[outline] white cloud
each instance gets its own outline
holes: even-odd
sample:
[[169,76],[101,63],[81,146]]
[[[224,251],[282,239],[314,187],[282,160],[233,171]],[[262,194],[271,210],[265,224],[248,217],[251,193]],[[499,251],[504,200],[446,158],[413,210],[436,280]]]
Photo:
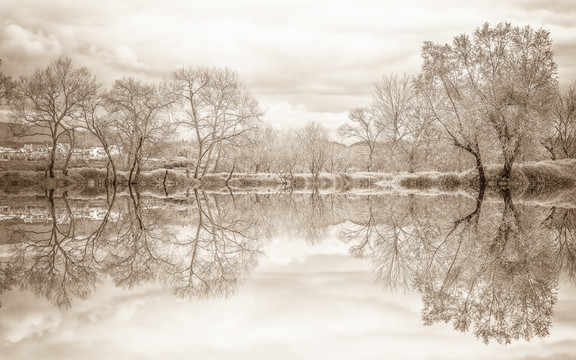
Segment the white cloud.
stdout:
[[132,70],[146,70],[146,66],[139,60],[135,52],[130,48],[126,46],[117,46],[114,51],[115,60],[122,66]]
[[[557,48],[556,55],[561,79],[576,77],[576,55],[571,44],[576,41],[576,22],[571,15],[571,1],[557,1],[550,5],[539,0],[526,2],[494,0],[474,3],[449,0],[430,2],[421,0],[389,1],[262,1],[258,0],[238,1],[223,0],[210,2],[165,0],[160,4],[152,1],[99,3],[67,0],[59,2],[59,6],[32,0],[6,0],[0,6],[0,10],[12,28],[4,36],[2,49],[3,69],[8,72],[22,73],[44,64],[59,54],[71,56],[80,65],[87,65],[107,84],[124,76],[139,76],[146,80],[160,79],[177,66],[228,66],[238,71],[253,91],[268,107],[282,109],[286,104],[304,118],[314,118],[347,112],[352,108],[364,105],[363,100],[371,92],[373,83],[387,72],[416,73],[420,65],[419,51],[423,41],[450,42],[454,35],[469,33],[486,21],[493,23],[505,21],[550,29]],[[267,119],[277,124],[291,124],[284,115],[271,111]]]

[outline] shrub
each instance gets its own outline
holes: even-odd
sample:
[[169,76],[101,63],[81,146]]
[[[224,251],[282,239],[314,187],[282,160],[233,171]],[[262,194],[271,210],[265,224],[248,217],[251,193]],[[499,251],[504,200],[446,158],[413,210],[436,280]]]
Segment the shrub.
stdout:
[[294,175],[291,181],[290,182],[290,187],[294,189],[298,189],[300,190],[308,188],[308,182],[306,176],[302,175]]

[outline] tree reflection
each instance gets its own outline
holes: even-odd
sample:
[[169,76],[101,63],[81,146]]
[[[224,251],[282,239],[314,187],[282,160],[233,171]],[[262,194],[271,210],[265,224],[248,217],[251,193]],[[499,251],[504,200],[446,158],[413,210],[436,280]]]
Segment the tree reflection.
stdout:
[[[12,262],[7,262],[0,262],[0,295],[7,291],[11,290],[16,282],[16,276]],[[0,300],[0,308],[2,304]]]
[[556,262],[571,281],[576,284],[576,209],[555,208],[552,208],[548,217],[544,220],[543,225],[548,227],[552,231],[552,235],[556,251]]
[[172,263],[170,250],[175,241],[175,234],[169,220],[170,214],[154,205],[153,198],[146,199],[141,196],[139,187],[129,187],[129,196],[125,196],[118,205],[119,211],[122,215],[121,220],[115,224],[114,228],[110,230],[106,237],[105,251],[106,255],[103,262],[104,269],[113,279],[117,286],[131,288],[156,280],[157,276],[168,271]]
[[14,255],[11,263],[11,267],[21,288],[28,289],[61,307],[69,307],[75,298],[83,299],[87,298],[101,279],[98,268],[87,253],[89,243],[93,242],[97,236],[97,232],[87,235],[78,229],[76,220],[65,193],[57,202],[51,189],[47,196],[49,216],[50,221],[46,224],[38,225],[21,226],[14,234],[19,242],[16,247]]
[[389,290],[418,290],[423,300],[422,318],[425,324],[444,322],[452,324],[457,331],[470,331],[485,342],[494,341],[508,343],[514,340],[545,336],[549,333],[560,274],[565,272],[572,281],[576,281],[576,209],[548,208],[523,203],[515,204],[508,190],[485,196],[483,189],[475,199],[454,195],[427,196],[409,195],[367,196],[348,194],[322,194],[318,192],[285,195],[255,194],[233,196],[191,189],[186,197],[168,199],[142,195],[138,187],[131,187],[121,195],[114,194],[99,203],[98,217],[82,215],[91,204],[49,192],[45,199],[45,221],[19,225],[13,235],[12,253],[0,263],[0,294],[13,288],[28,289],[59,306],[69,307],[74,300],[88,297],[105,277],[111,278],[118,287],[130,288],[153,282],[161,285],[181,298],[214,298],[234,294],[257,263],[263,238],[283,236],[306,238],[313,245],[327,238],[335,227],[340,228],[339,238],[349,244],[351,255],[371,261],[378,283]]
[[405,290],[409,289],[414,281],[414,275],[423,264],[420,260],[423,253],[429,253],[434,245],[431,241],[440,235],[441,228],[435,224],[438,220],[433,207],[428,206],[428,199],[420,199],[411,195],[391,197],[385,199],[381,197],[368,197],[362,211],[358,211],[352,226],[344,228],[340,234],[340,238],[351,245],[350,252],[353,256],[367,259],[372,263],[377,281],[386,289],[394,291],[400,289]]
[[[367,211],[353,229],[343,230],[342,239],[352,244],[351,253],[368,258],[374,266],[378,281],[388,289],[413,288],[422,294],[423,304],[422,317],[425,324],[440,322],[451,323],[457,331],[471,331],[485,342],[509,343],[513,340],[545,336],[549,334],[560,269],[556,260],[559,255],[567,265],[572,265],[574,241],[565,237],[571,225],[567,213],[555,211],[544,221],[557,230],[558,238],[552,239],[550,231],[542,227],[544,212],[541,208],[525,206],[518,210],[513,203],[509,190],[502,190],[501,201],[491,202],[488,210],[484,211],[484,191],[480,192],[473,209],[466,212],[458,204],[436,203],[434,212],[426,212],[425,205],[416,201],[402,207],[403,211],[391,211],[381,217],[382,207],[375,208],[370,202]],[[433,222],[422,221],[422,215]]]
[[0,263],[0,294],[15,287],[29,290],[60,307],[70,307],[74,300],[87,298],[105,277],[110,277],[117,286],[130,288],[153,282],[161,284],[182,298],[228,296],[236,291],[246,276],[256,266],[260,250],[260,239],[253,212],[235,208],[227,196],[210,195],[196,189],[184,206],[189,219],[182,215],[182,208],[172,209],[170,205],[150,196],[144,197],[136,186],[118,198],[115,193],[107,199],[105,207],[96,217],[80,213],[90,211],[77,204],[72,205],[67,196],[56,197],[51,190],[46,197],[46,222],[19,225],[13,233],[11,256]]
[[223,204],[217,195],[208,195],[202,190],[194,189],[194,201],[196,205],[196,213],[191,220],[191,228],[184,240],[177,243],[176,249],[178,256],[171,257],[178,260],[173,262],[163,281],[171,288],[177,296],[185,298],[194,297],[210,297],[227,296],[235,293],[239,285],[250,271],[255,267],[260,252],[259,238],[256,230],[254,218],[248,214]]
[[[345,229],[340,233],[340,238],[346,242],[355,244],[350,247],[351,255],[361,258],[369,258],[375,269],[377,281],[385,287],[394,290],[399,288],[408,289],[411,280],[410,276],[414,259],[413,238],[413,227],[406,226],[409,213],[400,212],[391,214],[386,222],[376,217],[378,212],[373,209],[379,205],[373,197],[368,196],[366,200],[366,211],[361,212],[353,222],[353,226]],[[377,254],[387,254],[384,256],[373,256]]]
[[515,208],[508,190],[503,190],[503,205],[500,218],[489,217],[485,223],[479,216],[469,216],[456,222],[454,227],[435,251],[428,271],[417,274],[416,287],[423,295],[423,319],[426,325],[440,321],[451,322],[457,331],[471,331],[486,343],[493,340],[504,344],[520,338],[528,340],[535,336],[542,337],[548,335],[550,326],[558,279],[558,271],[553,258],[553,248],[535,224],[533,216],[527,208],[521,213]]

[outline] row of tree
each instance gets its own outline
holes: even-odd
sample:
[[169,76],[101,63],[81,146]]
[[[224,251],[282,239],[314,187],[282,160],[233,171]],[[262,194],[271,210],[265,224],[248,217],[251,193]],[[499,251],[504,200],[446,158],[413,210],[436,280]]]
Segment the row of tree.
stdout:
[[[248,134],[259,127],[262,112],[257,102],[244,85],[236,73],[228,69],[204,68],[183,68],[177,70],[161,83],[145,83],[132,77],[115,81],[110,89],[104,89],[86,67],[74,67],[70,58],[60,58],[45,68],[36,70],[33,74],[22,76],[16,81],[4,77],[11,91],[5,95],[9,99],[12,121],[18,125],[18,136],[42,135],[49,138],[52,146],[48,159],[47,170],[50,177],[54,177],[58,142],[68,142],[68,153],[62,169],[65,174],[75,143],[75,133],[79,131],[89,131],[99,140],[108,157],[108,163],[115,175],[118,161],[123,169],[129,171],[129,182],[137,182],[144,162],[167,141],[177,128],[190,134],[196,148],[193,173],[195,178],[217,168],[219,163],[234,149],[247,140]],[[114,146],[121,149],[123,156],[118,159],[114,157],[111,150]]]
[[[61,167],[66,174],[78,131],[88,131],[98,139],[108,156],[108,166],[115,176],[117,168],[128,171],[130,182],[137,182],[145,161],[173,143],[175,130],[186,134],[186,148],[177,151],[187,158],[187,168],[194,178],[220,171],[270,172],[289,176],[295,172],[309,172],[317,177],[320,172],[345,172],[351,170],[383,171],[460,170],[476,166],[480,183],[485,183],[485,163],[502,163],[501,180],[509,179],[513,164],[518,160],[550,158],[557,159],[576,156],[576,81],[562,90],[559,86],[549,31],[501,23],[492,28],[486,23],[471,35],[459,35],[449,44],[441,45],[425,41],[422,50],[423,63],[420,73],[413,77],[390,74],[375,85],[370,105],[349,112],[349,121],[338,129],[339,139],[334,139],[323,125],[312,122],[297,130],[279,130],[262,122],[263,111],[237,74],[233,70],[214,68],[179,68],[159,83],[146,83],[133,78],[117,79],[110,89],[104,89],[86,67],[75,68],[69,58],[61,58],[44,68],[14,80],[5,75],[0,75],[0,95],[10,103],[12,120],[19,125],[19,136],[42,134],[53,144],[47,163],[47,173],[53,178],[57,156],[56,145],[61,142],[69,143]],[[121,149],[121,154],[115,157],[113,149]]]
[[[229,69],[209,68],[180,68],[160,83],[145,83],[132,77],[115,81],[110,89],[104,89],[86,67],[75,68],[69,58],[59,58],[47,67],[14,81],[5,75],[8,90],[5,97],[9,102],[16,135],[23,137],[40,135],[50,140],[51,148],[47,161],[47,175],[53,178],[55,169],[61,168],[65,175],[80,131],[88,132],[97,138],[107,155],[111,181],[115,181],[117,170],[129,171],[129,182],[138,182],[141,170],[148,159],[159,154],[169,157],[179,154],[187,158],[186,166],[193,178],[220,171],[272,172],[288,177],[295,172],[310,172],[317,178],[321,171],[344,172],[353,164],[352,157],[344,145],[331,140],[328,130],[319,123],[311,122],[297,130],[279,130],[262,122],[263,111],[237,74]],[[57,151],[58,143],[67,143],[64,157]],[[177,141],[174,136],[177,131],[185,135],[185,141]],[[61,164],[56,164],[59,156],[64,158]],[[120,155],[113,149],[121,149]]]
[[475,161],[480,182],[485,183],[485,161],[502,163],[501,180],[509,179],[514,161],[534,157],[534,149],[546,149],[550,158],[557,159],[576,156],[576,81],[564,88],[559,88],[550,35],[546,30],[535,30],[528,26],[523,28],[502,23],[492,27],[485,23],[470,36],[458,35],[451,44],[442,45],[425,41],[421,53],[423,61],[420,73],[413,77],[393,75],[385,76],[375,87],[370,105],[349,112],[350,122],[341,128],[342,134],[364,145],[368,153],[368,170],[375,168],[374,155],[379,147],[385,147],[390,156],[396,152],[404,153],[412,172],[418,165],[422,166],[422,152],[444,152],[447,142]]

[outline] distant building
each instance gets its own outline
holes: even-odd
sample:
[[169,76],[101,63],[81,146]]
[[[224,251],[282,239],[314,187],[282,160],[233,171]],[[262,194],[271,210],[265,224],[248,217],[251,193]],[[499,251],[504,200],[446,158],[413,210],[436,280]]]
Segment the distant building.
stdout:
[[48,152],[53,148],[45,144],[25,144],[22,149],[23,152],[30,153],[46,153]]
[[6,161],[13,158],[15,153],[17,155],[18,151],[19,150],[7,147],[0,147],[0,160],[5,161]]

